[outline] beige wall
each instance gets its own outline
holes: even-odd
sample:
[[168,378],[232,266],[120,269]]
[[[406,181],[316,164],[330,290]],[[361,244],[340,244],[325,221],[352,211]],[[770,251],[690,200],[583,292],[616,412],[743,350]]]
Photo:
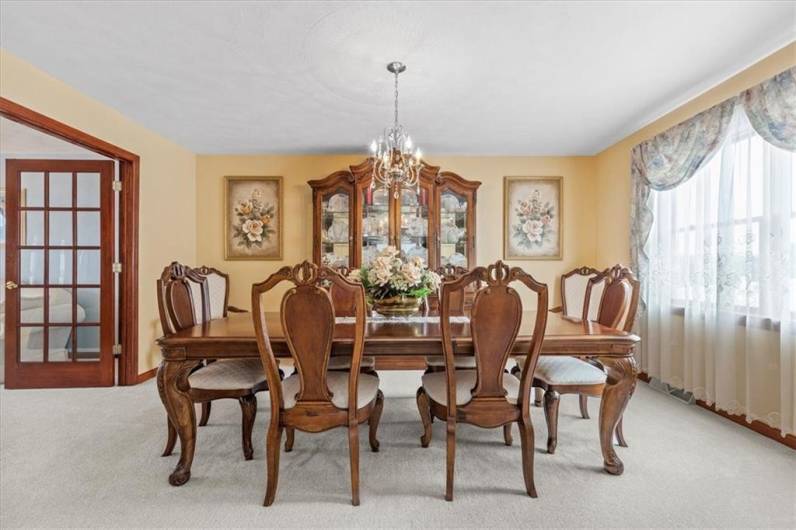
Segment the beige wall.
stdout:
[[154,283],[164,265],[174,258],[190,263],[196,258],[196,235],[195,156],[189,151],[155,134],[108,107],[86,96],[69,86],[3,50],[0,50],[0,95],[11,100],[139,155],[141,159],[140,174],[139,321],[139,372],[144,372],[157,365],[161,356],[153,341],[161,334],[156,303]]
[[631,193],[630,160],[631,149],[639,143],[693,116],[698,113],[751,87],[796,64],[796,42],[791,44],[762,60],[603,151],[596,156],[597,194],[595,198],[597,207],[597,245],[596,260],[597,266],[607,266],[618,262],[629,263],[630,258],[629,241]]
[[[296,263],[312,257],[312,213],[311,190],[306,181],[319,178],[362,161],[365,154],[346,156],[197,156],[197,263],[214,266],[231,274],[231,304],[249,308],[251,283],[262,280],[283,265]],[[596,252],[595,239],[596,217],[593,157],[437,157],[429,154],[426,159],[431,163],[482,183],[477,196],[477,257],[480,265],[502,258],[503,176],[563,176],[564,255],[561,261],[513,261],[552,287],[555,301],[559,298],[557,286],[558,275],[579,265],[593,263]],[[261,175],[282,176],[284,180],[285,235],[284,260],[280,262],[258,261],[223,261],[223,184],[225,175]],[[273,296],[266,303],[279,303]]]

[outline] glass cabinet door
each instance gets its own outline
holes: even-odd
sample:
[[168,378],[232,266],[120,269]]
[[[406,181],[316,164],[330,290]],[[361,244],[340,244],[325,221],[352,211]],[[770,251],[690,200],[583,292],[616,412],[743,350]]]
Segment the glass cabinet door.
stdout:
[[361,246],[362,254],[361,265],[369,265],[379,252],[390,244],[390,195],[388,190],[380,187],[367,187],[362,190],[362,235]]
[[331,267],[350,266],[351,234],[351,208],[350,193],[346,190],[336,190],[322,196],[321,203],[321,263]]
[[400,249],[406,258],[421,257],[425,265],[429,265],[429,204],[430,192],[425,187],[421,187],[419,193],[413,189],[405,189],[401,190],[399,218],[400,226],[398,237],[400,242]]
[[470,256],[468,254],[468,248],[467,241],[470,236],[467,232],[467,224],[468,210],[471,206],[466,195],[460,194],[448,189],[441,191],[439,208],[440,214],[440,231],[439,235],[440,245],[440,266],[451,265],[465,267],[469,267]]

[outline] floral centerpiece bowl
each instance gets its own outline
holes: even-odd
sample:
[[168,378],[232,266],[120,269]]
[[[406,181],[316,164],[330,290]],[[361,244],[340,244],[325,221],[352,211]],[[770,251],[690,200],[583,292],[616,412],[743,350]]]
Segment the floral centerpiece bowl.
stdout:
[[388,246],[380,252],[371,263],[351,272],[348,278],[362,283],[368,300],[374,311],[384,316],[406,316],[418,312],[423,299],[439,288],[440,276],[424,267],[423,258],[402,259],[396,247]]

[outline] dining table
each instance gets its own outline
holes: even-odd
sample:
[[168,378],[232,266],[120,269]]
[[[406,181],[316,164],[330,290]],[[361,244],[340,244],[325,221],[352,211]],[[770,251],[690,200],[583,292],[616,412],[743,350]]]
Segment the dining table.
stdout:
[[[209,359],[258,358],[259,352],[251,313],[230,313],[227,317],[214,319],[160,338],[157,342],[162,351],[162,360],[157,373],[157,388],[168,417],[176,429],[181,447],[179,461],[169,477],[169,483],[174,486],[185,484],[189,479],[194,455],[197,425],[193,403],[189,394],[189,375],[201,363]],[[615,475],[622,475],[625,465],[614,450],[614,431],[634,391],[638,372],[634,354],[641,339],[634,334],[604,326],[596,322],[576,319],[551,311],[548,316],[545,334],[541,349],[541,355],[572,356],[592,359],[604,367],[607,377],[599,411],[599,435],[605,472]],[[434,355],[443,355],[441,327],[438,314],[430,313],[422,316],[391,318],[368,317],[363,354],[379,358]],[[455,356],[473,356],[473,345],[468,318],[450,319],[453,351]],[[290,358],[290,353],[278,312],[265,313],[266,328],[276,357]],[[351,355],[354,327],[352,320],[339,316],[335,326],[331,355]],[[511,355],[526,355],[529,349],[536,311],[525,311]]]

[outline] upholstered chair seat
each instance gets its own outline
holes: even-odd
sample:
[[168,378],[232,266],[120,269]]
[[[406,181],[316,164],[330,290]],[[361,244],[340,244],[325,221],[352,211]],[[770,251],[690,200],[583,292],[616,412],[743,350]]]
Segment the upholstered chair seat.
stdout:
[[[332,394],[331,401],[334,406],[341,409],[347,409],[349,398],[348,386],[350,374],[344,371],[328,371],[326,380],[329,390]],[[360,374],[357,386],[357,409],[363,408],[376,398],[379,388],[379,377],[368,374]],[[296,405],[296,397],[300,390],[300,379],[297,373],[286,378],[282,382],[284,409],[290,409]]]
[[189,383],[192,388],[207,390],[222,390],[251,388],[266,382],[266,378],[260,359],[225,359],[210,363],[189,375]]
[[[422,380],[422,385],[431,400],[447,406],[446,372],[441,372],[430,372],[423,375]],[[456,381],[456,404],[461,406],[469,403],[472,399],[472,389],[475,387],[477,375],[475,370],[457,370],[455,375]],[[518,378],[510,374],[504,374],[503,379],[503,386],[507,393],[506,397],[510,403],[516,404],[520,386],[520,382]]]
[[[589,363],[573,357],[549,356],[540,356],[533,377],[550,385],[592,385],[605,383],[607,377],[604,371]],[[524,359],[517,358],[517,365],[521,371],[524,364]]]
[[[333,356],[329,358],[328,366],[328,370],[350,370],[350,357],[346,356]],[[373,357],[367,356],[362,358],[360,368],[364,370],[371,370],[375,369],[375,358]]]

